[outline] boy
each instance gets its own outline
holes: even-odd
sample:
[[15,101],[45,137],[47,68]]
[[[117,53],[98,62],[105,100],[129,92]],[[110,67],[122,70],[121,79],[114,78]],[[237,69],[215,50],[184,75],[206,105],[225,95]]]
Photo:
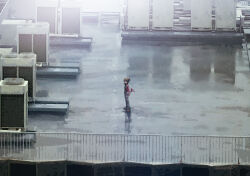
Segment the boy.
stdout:
[[130,78],[124,78],[124,94],[126,106],[125,109],[127,112],[130,112],[129,95],[130,97],[131,92],[136,92],[131,88],[129,86]]

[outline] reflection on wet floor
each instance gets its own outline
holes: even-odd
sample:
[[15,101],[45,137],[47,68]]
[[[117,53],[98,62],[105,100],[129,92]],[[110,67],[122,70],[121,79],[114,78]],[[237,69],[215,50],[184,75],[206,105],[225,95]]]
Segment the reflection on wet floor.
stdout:
[[216,53],[216,57],[214,60],[214,72],[219,74],[223,74],[227,79],[224,81],[234,84],[235,82],[235,59],[236,49],[231,47],[219,47],[221,48],[217,48]]
[[[214,81],[223,81],[234,84],[235,82],[235,55],[238,48],[227,46],[191,46],[185,47],[169,46],[165,47],[159,46],[141,46],[137,45],[132,47],[127,46],[122,48],[123,52],[123,57],[128,58],[128,62],[129,66],[127,71],[128,76],[132,77],[136,77],[137,79],[152,80],[156,83],[159,81],[170,81],[171,75],[175,73],[175,69],[182,69],[179,71],[184,73],[182,74],[190,75],[190,79],[195,82],[200,81],[209,81],[211,78],[211,74],[215,74]],[[223,80],[219,79],[223,75]],[[181,66],[184,68],[175,68]]]
[[124,112],[125,116],[125,132],[126,134],[130,134],[131,132],[131,124],[132,118],[131,120],[132,115],[131,117],[131,111],[127,112]]
[[208,81],[211,73],[211,69],[212,63],[214,57],[215,51],[212,49],[208,47],[203,47],[199,48],[195,47],[197,48],[192,48],[189,54],[190,54],[190,78],[194,81]]
[[161,48],[157,50],[153,53],[152,60],[152,65],[153,69],[152,76],[154,80],[161,79],[169,80],[171,75],[171,71],[170,68],[172,60],[171,54],[172,56],[172,50],[169,48]]

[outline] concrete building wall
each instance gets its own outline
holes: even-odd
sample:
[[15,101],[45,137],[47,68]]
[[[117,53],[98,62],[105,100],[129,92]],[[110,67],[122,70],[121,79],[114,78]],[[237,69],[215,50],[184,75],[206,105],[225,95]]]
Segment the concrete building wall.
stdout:
[[22,175],[29,176],[161,176],[165,175],[178,176],[218,176],[248,176],[250,173],[250,166],[239,165],[219,166],[196,165],[180,164],[157,165],[153,165],[130,163],[107,163],[101,164],[79,163],[63,161],[53,162],[42,162],[42,163],[14,161],[0,161],[0,176],[18,176]]

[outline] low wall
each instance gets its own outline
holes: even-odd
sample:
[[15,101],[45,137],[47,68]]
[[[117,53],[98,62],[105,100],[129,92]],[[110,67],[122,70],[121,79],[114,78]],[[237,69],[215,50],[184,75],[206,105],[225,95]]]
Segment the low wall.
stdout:
[[111,163],[99,164],[81,163],[64,161],[52,162],[25,162],[19,161],[10,160],[6,161],[0,161],[0,176],[18,176],[22,175],[29,176],[163,176],[167,175],[176,176],[237,176],[248,176],[250,173],[250,166],[235,165],[225,166],[214,166],[196,165],[180,164],[158,165],[149,165],[133,163]]
[[189,43],[208,44],[216,44],[237,45],[242,45],[243,35],[244,34],[233,32],[198,32],[194,31],[192,32],[188,32],[162,31],[123,31],[121,34],[123,44],[129,44],[132,42],[130,41],[137,42],[158,41],[163,42],[167,42],[171,44],[180,43],[186,43],[191,42]]

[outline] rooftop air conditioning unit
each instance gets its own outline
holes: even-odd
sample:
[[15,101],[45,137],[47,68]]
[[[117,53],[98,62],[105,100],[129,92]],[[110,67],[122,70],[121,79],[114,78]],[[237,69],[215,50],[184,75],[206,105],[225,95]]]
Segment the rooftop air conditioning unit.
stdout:
[[[149,27],[150,21],[150,0],[127,0],[126,18],[126,22],[127,24],[125,28],[126,28],[129,30],[148,30],[150,26]],[[162,8],[164,8],[163,6]]]
[[64,34],[76,34],[80,35],[81,27],[81,17],[80,19],[81,7],[80,9],[78,4],[77,6],[77,2],[75,5],[72,5],[72,2],[63,1],[61,7],[62,5],[61,12],[61,33]]
[[50,33],[56,34],[58,30],[58,4],[59,6],[58,0],[53,0],[47,1],[41,0],[37,0],[36,9],[37,7],[37,13],[36,18],[37,22],[45,22],[49,23],[50,27]]
[[1,79],[10,78],[22,78],[27,81],[28,81],[28,95],[30,100],[34,100],[36,95],[36,55],[32,53],[23,53],[19,55],[13,54],[2,56],[1,60],[0,58],[0,63]]
[[191,0],[183,0],[183,9],[185,10],[189,10],[190,12],[191,8]]
[[28,52],[32,52],[36,54],[37,56],[37,63],[41,63],[44,65],[48,65],[49,49],[49,24],[47,23],[34,23],[32,24],[22,25],[18,26],[17,31],[18,40],[17,43],[17,52],[19,53]]
[[0,45],[9,46],[11,47],[16,46],[17,38],[17,34],[16,36],[17,30],[17,26],[20,25],[30,23],[33,21],[29,20],[19,20],[9,19],[4,19],[0,25],[0,34],[1,36],[0,41]]
[[3,129],[21,129],[25,132],[27,127],[28,111],[28,81],[24,81],[23,79],[17,78],[9,78],[4,80],[0,81],[0,103],[1,107],[0,112],[0,128]]
[[26,19],[35,20],[36,12],[36,0],[7,0],[9,1],[10,11],[8,16],[13,19],[13,18],[18,19]]

